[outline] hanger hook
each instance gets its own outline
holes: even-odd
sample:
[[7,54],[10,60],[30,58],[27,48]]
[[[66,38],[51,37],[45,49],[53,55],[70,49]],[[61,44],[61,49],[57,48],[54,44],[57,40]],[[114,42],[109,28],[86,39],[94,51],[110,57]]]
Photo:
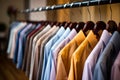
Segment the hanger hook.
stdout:
[[88,1],[87,6],[87,10],[89,14],[90,18],[91,21],[91,14],[89,9],[89,5],[90,1]]
[[111,16],[110,17],[112,21],[112,9],[111,4],[112,0],[110,0],[110,8]]
[[98,5],[99,11],[100,21],[101,19],[101,14],[100,3],[101,0],[98,0]]
[[70,6],[72,8],[74,3],[71,3]]

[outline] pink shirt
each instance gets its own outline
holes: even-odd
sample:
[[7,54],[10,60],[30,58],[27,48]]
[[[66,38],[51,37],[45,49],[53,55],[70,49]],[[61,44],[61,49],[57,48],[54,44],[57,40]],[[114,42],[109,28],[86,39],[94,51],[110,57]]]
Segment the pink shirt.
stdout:
[[112,67],[111,76],[111,80],[120,80],[120,50],[119,53]]

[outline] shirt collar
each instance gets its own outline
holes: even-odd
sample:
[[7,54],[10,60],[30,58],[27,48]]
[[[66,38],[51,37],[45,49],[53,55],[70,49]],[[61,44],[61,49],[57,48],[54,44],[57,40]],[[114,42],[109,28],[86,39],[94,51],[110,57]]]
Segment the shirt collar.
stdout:
[[106,30],[104,30],[101,36],[100,40],[102,40],[105,44],[106,46],[109,41],[112,35],[111,33],[110,33]]
[[60,35],[60,36],[64,33],[65,29],[64,27],[61,27],[57,33],[56,34],[56,35]]
[[88,34],[86,39],[87,39],[91,46],[94,47],[95,46],[95,42],[97,42],[98,41],[97,36],[92,32],[94,31],[90,30],[89,34]]
[[86,37],[85,36],[85,35],[81,29],[77,35],[76,35],[74,39],[77,43],[78,47],[81,42],[82,41],[84,41]]
[[74,29],[72,29],[72,30],[68,36],[68,39],[71,41],[73,38],[77,33],[78,32]]
[[66,38],[66,35],[67,37],[70,32],[70,28],[68,27],[65,31],[61,37],[64,38]]

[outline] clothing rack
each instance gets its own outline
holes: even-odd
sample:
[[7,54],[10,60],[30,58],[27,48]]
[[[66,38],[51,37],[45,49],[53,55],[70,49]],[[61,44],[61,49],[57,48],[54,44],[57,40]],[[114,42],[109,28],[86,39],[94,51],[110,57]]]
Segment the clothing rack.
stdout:
[[37,8],[22,10],[19,12],[24,13],[38,12],[44,11],[53,10],[64,9],[71,8],[82,7],[93,6],[98,5],[111,4],[116,3],[120,3],[120,0],[90,0],[88,1],[76,2],[64,4],[57,5],[42,7]]

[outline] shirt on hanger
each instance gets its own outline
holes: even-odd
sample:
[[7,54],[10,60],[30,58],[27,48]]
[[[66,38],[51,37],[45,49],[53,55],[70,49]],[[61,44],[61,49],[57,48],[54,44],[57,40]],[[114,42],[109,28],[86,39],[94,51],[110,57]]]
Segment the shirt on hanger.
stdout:
[[10,30],[9,35],[10,33],[9,37],[9,41],[8,44],[7,53],[10,54],[11,46],[12,42],[13,32],[14,28],[15,28],[21,24],[23,23],[19,23],[15,22],[16,23],[11,24]]
[[27,31],[31,28],[32,28],[32,24],[28,24],[30,25],[27,25],[25,29],[24,28],[20,34],[19,41],[18,50],[17,63],[17,68],[21,68],[22,64],[22,59],[23,55],[22,57],[23,53],[22,52],[23,46],[22,41],[23,43],[23,37]]
[[41,28],[37,30],[37,31],[30,35],[27,36],[29,36],[28,39],[30,39],[29,44],[29,46],[27,50],[26,48],[26,53],[27,57],[26,62],[26,72],[25,72],[28,77],[29,77],[30,71],[30,69],[31,65],[30,67],[31,59],[32,52],[33,42],[34,38],[38,36],[39,35],[43,35],[39,32],[43,32],[41,33],[45,32],[43,30],[47,31],[49,28],[44,26],[41,26]]
[[[43,60],[42,56],[43,57],[42,53],[40,53],[40,48],[42,47],[41,44],[43,40],[53,34],[53,32],[57,30],[59,28],[55,26],[53,26],[50,30],[40,37],[37,41],[35,47],[34,55],[35,55],[33,59],[34,62],[32,63],[34,64],[33,69],[33,76],[32,80],[36,80],[38,70],[39,62],[42,63],[42,58]],[[41,78],[41,75],[38,76]],[[41,64],[41,66],[42,66],[42,65]]]
[[12,30],[12,34],[10,35],[12,35],[11,39],[11,43],[10,46],[11,44],[10,49],[11,47],[10,52],[9,58],[13,58],[14,57],[14,53],[13,52],[14,48],[13,45],[15,45],[15,41],[16,37],[15,37],[18,31],[22,29],[24,26],[25,28],[26,23],[22,23],[16,27]]
[[111,80],[120,80],[120,74],[119,76],[120,72],[120,67],[119,69],[120,65],[120,50],[119,53],[112,67],[111,74]]
[[58,55],[57,69],[56,80],[67,80],[68,74],[69,74],[70,64],[71,57],[73,53],[81,43],[85,40],[85,36],[82,30],[80,30],[78,34],[63,48]]
[[50,51],[47,63],[45,73],[44,80],[49,80],[50,78],[50,76],[52,64],[53,52],[57,45],[60,45],[58,44],[68,36],[70,32],[70,28],[68,27],[61,37],[56,41],[58,42],[55,42],[55,43],[50,50]]
[[58,31],[59,27],[56,27],[56,29],[52,30],[53,31],[49,34],[48,35],[45,39],[44,37],[44,39],[41,43],[41,47],[39,48],[40,52],[39,65],[38,67],[37,78],[36,80],[42,79],[41,78],[42,68],[43,64],[44,52],[44,46],[48,41],[49,40],[54,36],[57,31]]
[[110,40],[108,44],[99,58],[97,63],[95,67],[93,79],[96,80],[110,80],[111,70],[112,66],[117,55],[120,49],[120,44],[119,46],[120,42],[120,36],[119,32],[115,31],[113,34],[113,35]]
[[32,78],[33,73],[33,69],[34,63],[33,65],[34,61],[35,53],[34,55],[35,50],[35,46],[38,39],[48,31],[50,31],[48,30],[52,27],[49,25],[47,25],[44,29],[35,36],[32,42],[32,51],[30,52],[31,56],[28,56],[31,58],[27,58],[30,60],[28,64],[30,64],[27,66],[30,66],[30,73],[28,73],[29,75],[29,79],[31,80]]
[[68,80],[82,80],[82,74],[85,61],[90,53],[97,43],[98,42],[97,37],[93,32],[94,31],[90,31],[86,38],[82,43],[73,54],[73,55],[71,59],[71,63],[70,70],[68,78]]
[[62,50],[62,48],[74,38],[77,33],[75,29],[72,29],[72,30],[68,36],[59,44],[53,52],[52,65],[50,76],[50,80],[55,80],[56,74],[57,61],[56,61],[58,56],[58,52],[59,54],[60,50]]
[[27,59],[29,48],[31,45],[30,46],[31,41],[30,43],[30,38],[35,34],[36,34],[43,29],[42,27],[44,26],[40,25],[39,28],[38,28],[34,30],[30,33],[28,34],[27,39],[25,45],[27,46],[25,48],[23,61],[22,70],[26,72],[26,68],[27,67],[26,64],[27,66],[26,62],[27,64]]
[[21,32],[29,25],[27,25],[21,29],[16,35],[17,35],[16,40],[15,44],[16,42],[15,47],[14,56],[13,60],[15,64],[17,64],[17,60],[18,52],[19,40],[19,39]]
[[65,31],[64,27],[61,27],[58,31],[55,36],[50,39],[46,44],[44,50],[44,58],[43,62],[42,73],[41,80],[44,80],[44,76],[47,63],[49,54],[49,52],[51,48],[54,44],[62,35]]
[[104,49],[109,41],[112,35],[106,30],[104,30],[99,41],[88,57],[85,62],[84,69],[83,71],[82,80],[93,80],[93,74],[95,66],[99,57],[102,53]]

